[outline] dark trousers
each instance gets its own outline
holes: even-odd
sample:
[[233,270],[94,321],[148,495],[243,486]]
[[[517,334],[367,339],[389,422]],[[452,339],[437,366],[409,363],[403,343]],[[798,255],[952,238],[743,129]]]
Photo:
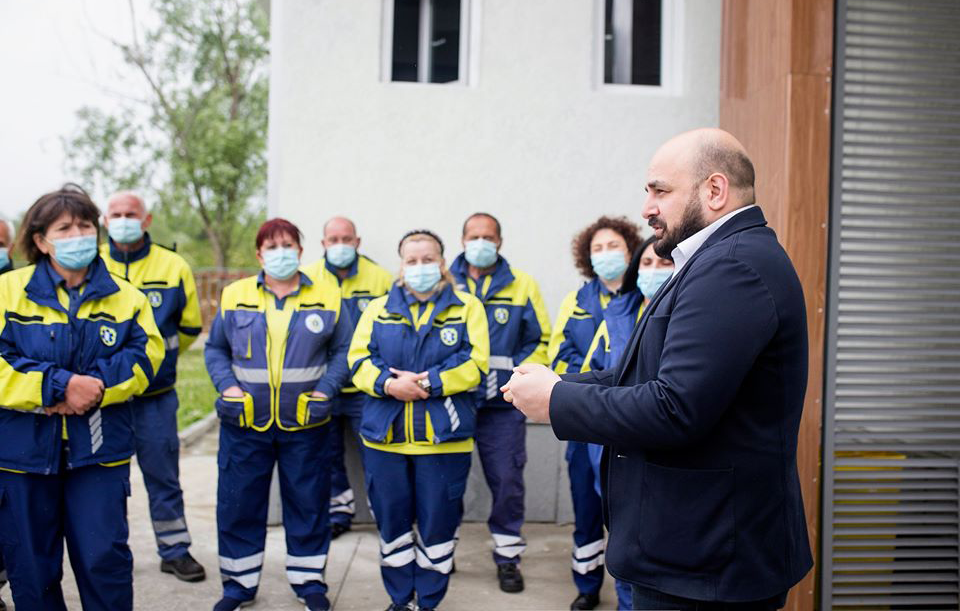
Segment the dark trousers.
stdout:
[[151,518],[160,557],[167,561],[187,554],[191,541],[184,515],[183,496],[179,481],[179,441],[177,433],[177,421],[178,399],[175,389],[156,395],[136,397],[132,402],[133,410],[137,457],[147,491]]
[[783,593],[764,600],[747,602],[738,602],[732,603],[699,601],[670,595],[645,587],[632,584],[633,610],[653,610],[664,611],[668,610],[687,611],[774,611],[783,607],[786,601],[787,593]]
[[129,463],[111,467],[92,465],[45,475],[0,471],[0,548],[7,563],[7,569],[16,608],[25,610],[66,611],[61,587],[64,539],[76,579],[82,606],[85,611],[120,611],[133,608],[133,559],[128,544],[127,499],[129,495]]
[[481,407],[477,413],[475,440],[485,478],[492,495],[492,505],[488,524],[494,543],[493,560],[498,564],[519,563],[526,544],[521,534],[524,517],[524,487],[523,472],[527,457],[525,443],[525,416],[514,408]]
[[405,605],[416,597],[420,608],[436,608],[445,596],[453,566],[453,556],[463,512],[463,498],[472,455],[465,453],[409,455],[365,448],[366,460],[367,491],[379,532],[381,575],[388,594],[394,604]]
[[225,596],[245,601],[254,599],[259,585],[264,556],[270,483],[275,463],[278,468],[283,523],[287,547],[286,576],[298,598],[328,591],[324,575],[330,539],[328,504],[329,498],[329,470],[327,459],[328,425],[296,431],[281,431],[275,426],[261,432],[221,423],[218,459],[219,474],[217,502],[217,519],[221,577]]
[[[365,395],[360,393],[339,394],[334,405],[330,426],[330,467],[331,473],[330,522],[347,526],[351,524],[355,514],[355,494],[347,475],[345,456],[345,435],[352,435],[357,442],[358,449],[363,447],[359,434],[361,409]],[[360,456],[362,462],[364,453],[361,449]]]

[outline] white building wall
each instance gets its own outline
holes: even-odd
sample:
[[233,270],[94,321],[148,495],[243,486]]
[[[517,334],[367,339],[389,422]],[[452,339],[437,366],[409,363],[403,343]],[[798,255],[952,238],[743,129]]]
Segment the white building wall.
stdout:
[[569,253],[571,236],[601,214],[625,214],[639,223],[646,165],[659,143],[684,129],[717,125],[722,2],[718,0],[664,0],[674,48],[673,92],[637,87],[599,85],[602,75],[599,20],[603,0],[472,0],[469,85],[394,83],[383,78],[384,34],[384,0],[275,0],[272,4],[272,47],[269,164],[269,215],[290,218],[306,232],[306,262],[321,256],[321,224],[330,216],[341,213],[356,220],[363,242],[361,250],[393,271],[397,269],[396,243],[405,230],[425,226],[441,234],[448,246],[448,261],[459,252],[460,226],[469,213],[482,210],[500,217],[504,228],[504,256],[539,280],[552,315],[565,293],[580,284]]
[[[405,231],[425,226],[439,233],[447,244],[449,262],[459,253],[460,228],[465,217],[476,210],[494,213],[504,224],[504,256],[538,279],[553,317],[564,294],[581,284],[569,253],[572,236],[601,214],[626,215],[640,223],[646,165],[659,144],[679,131],[718,124],[721,0],[665,0],[666,88],[602,86],[600,0],[472,0],[468,85],[393,83],[384,78],[384,27],[384,3],[392,0],[273,0],[272,5],[272,42],[269,162],[269,215],[290,218],[306,234],[304,261],[320,257],[322,224],[332,215],[343,214],[355,220],[363,240],[362,251],[395,272],[399,269],[396,244]],[[563,452],[548,426],[528,426],[526,515],[529,521],[568,521],[572,518]],[[467,520],[486,520],[490,496],[475,459],[465,500]],[[369,519],[356,453],[347,456],[360,519]]]

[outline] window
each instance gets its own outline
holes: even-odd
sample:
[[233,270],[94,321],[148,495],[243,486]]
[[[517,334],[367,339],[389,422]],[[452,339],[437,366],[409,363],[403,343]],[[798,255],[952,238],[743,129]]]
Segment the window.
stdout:
[[603,48],[604,70],[604,83],[636,85],[661,86],[662,24],[662,0],[605,0],[604,15],[604,44]]
[[464,20],[463,0],[389,0],[393,9],[390,69],[390,80],[429,83],[446,83],[462,81],[462,58],[464,54],[461,43]]

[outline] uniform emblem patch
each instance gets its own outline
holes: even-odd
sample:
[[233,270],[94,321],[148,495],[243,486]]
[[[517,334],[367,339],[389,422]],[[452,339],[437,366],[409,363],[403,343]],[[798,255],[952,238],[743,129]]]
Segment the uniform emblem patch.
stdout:
[[162,294],[158,291],[149,291],[147,294],[148,301],[153,308],[157,308],[161,306],[163,301]]
[[499,307],[494,310],[494,319],[500,324],[506,324],[509,319],[509,311],[505,308]]
[[100,326],[100,338],[104,345],[111,347],[115,345],[117,339],[117,335],[116,330],[110,327],[104,326]]
[[322,332],[324,328],[324,323],[322,317],[318,314],[314,313],[307,316],[305,320],[305,324],[307,329],[314,334],[318,334]]
[[364,312],[365,310],[368,306],[370,302],[370,299],[366,298],[362,298],[358,300],[357,305],[360,312]]
[[441,330],[440,334],[440,338],[442,343],[448,346],[454,346],[458,341],[458,333],[456,329],[451,327],[446,327]]

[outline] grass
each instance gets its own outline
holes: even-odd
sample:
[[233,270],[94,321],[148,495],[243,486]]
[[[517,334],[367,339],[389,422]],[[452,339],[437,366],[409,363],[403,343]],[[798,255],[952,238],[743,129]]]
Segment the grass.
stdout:
[[179,409],[177,415],[179,431],[213,411],[217,393],[209,378],[203,358],[202,341],[198,339],[196,345],[180,355],[178,363],[178,377],[176,387],[179,399]]

